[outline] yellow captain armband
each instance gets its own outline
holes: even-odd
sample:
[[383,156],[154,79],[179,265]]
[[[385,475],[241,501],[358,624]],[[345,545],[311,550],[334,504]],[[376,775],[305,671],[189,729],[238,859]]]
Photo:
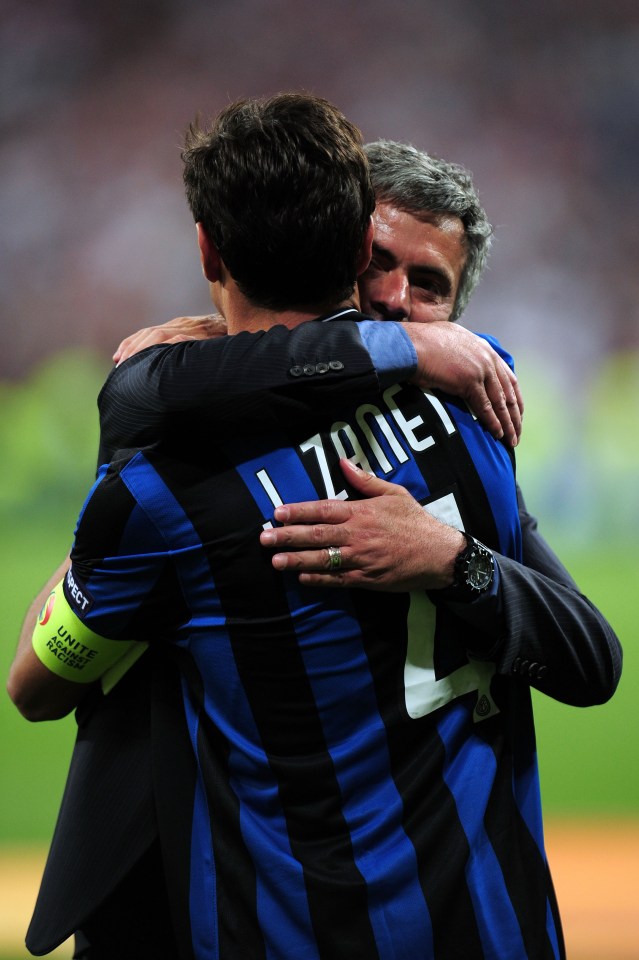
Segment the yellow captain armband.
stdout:
[[50,593],[41,611],[33,634],[32,643],[34,651],[45,667],[58,676],[74,682],[87,684],[97,680],[134,647],[146,647],[133,641],[114,641],[94,633],[79,619],[69,604],[63,592],[63,580]]

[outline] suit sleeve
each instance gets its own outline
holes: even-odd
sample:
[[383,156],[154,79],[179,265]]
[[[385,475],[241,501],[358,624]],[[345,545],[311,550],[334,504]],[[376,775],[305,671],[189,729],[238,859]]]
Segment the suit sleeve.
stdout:
[[522,494],[518,487],[518,497],[523,549],[523,563],[497,553],[498,587],[495,595],[480,603],[454,605],[454,611],[478,630],[477,636],[483,639],[472,653],[496,660],[499,674],[512,677],[513,681],[527,683],[556,700],[575,706],[588,706],[606,702],[613,694],[619,681],[622,664],[622,650],[614,631],[603,615],[579,590],[574,580],[539,532],[536,519],[528,513]]
[[101,432],[100,464],[110,460],[117,449],[149,446],[189,415],[204,426],[234,430],[240,425],[255,424],[265,407],[284,420],[304,417],[311,406],[321,402],[327,411],[375,393],[399,379],[409,378],[416,366],[416,353],[400,324],[345,319],[328,322],[308,321],[291,330],[279,325],[265,331],[148,348],[112,371],[99,396]]

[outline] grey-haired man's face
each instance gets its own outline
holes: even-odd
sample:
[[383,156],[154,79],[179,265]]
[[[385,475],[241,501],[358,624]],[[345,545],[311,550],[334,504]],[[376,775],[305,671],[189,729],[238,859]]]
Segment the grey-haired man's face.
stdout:
[[410,320],[414,322],[430,322],[449,319],[454,305],[465,260],[463,244],[464,230],[461,220],[454,216],[441,216],[434,222],[426,222],[388,203],[379,203],[373,215],[374,226],[373,253],[370,265],[359,279],[362,312],[376,319],[387,320]]

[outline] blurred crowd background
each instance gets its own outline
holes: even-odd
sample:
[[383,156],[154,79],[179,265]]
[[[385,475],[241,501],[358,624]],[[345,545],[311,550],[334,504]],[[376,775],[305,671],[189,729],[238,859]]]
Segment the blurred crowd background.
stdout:
[[[183,195],[179,154],[182,132],[196,113],[209,117],[234,98],[303,89],[335,101],[369,140],[384,137],[405,141],[470,168],[496,235],[489,268],[463,319],[466,327],[495,334],[514,355],[528,406],[517,468],[529,505],[584,589],[610,617],[627,651],[621,690],[611,704],[582,713],[539,698],[537,720],[547,810],[560,813],[639,815],[639,778],[634,689],[639,516],[639,175],[639,4],[634,0],[281,0],[1,0],[0,15],[0,565],[5,629],[0,664],[5,675],[26,605],[68,549],[75,516],[94,471],[97,440],[95,397],[119,340],[136,329],[186,314],[209,313],[208,290],[200,272],[193,225]],[[2,789],[0,845],[49,840],[73,737],[73,720],[30,728],[4,697],[0,699]]]
[[[200,274],[192,222],[182,195],[180,136],[196,112],[210,116],[235,97],[303,88],[333,100],[362,128],[366,139],[396,138],[468,166],[496,231],[490,268],[463,320],[471,329],[493,332],[514,352],[528,401],[530,479],[540,506],[569,532],[627,531],[630,520],[639,524],[636,492],[627,489],[639,473],[639,451],[618,450],[631,444],[639,408],[637,356],[639,349],[639,258],[637,150],[639,137],[639,8],[633,0],[541,0],[510,3],[505,0],[350,0],[135,0],[57,0],[3,0],[0,16],[1,133],[0,228],[0,379],[9,384],[30,376],[41,362],[69,346],[90,348],[107,363],[116,344],[127,332],[183,314],[208,312],[207,289]],[[583,450],[583,439],[597,447],[596,465]]]

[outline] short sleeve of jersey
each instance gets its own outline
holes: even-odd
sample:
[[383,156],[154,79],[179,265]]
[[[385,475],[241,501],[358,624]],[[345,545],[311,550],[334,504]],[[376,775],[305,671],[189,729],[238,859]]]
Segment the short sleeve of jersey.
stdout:
[[150,518],[140,506],[123,481],[117,465],[101,471],[84,505],[77,524],[75,540],[71,555],[72,564],[64,587],[66,600],[75,614],[87,628],[100,636],[114,640],[150,642],[165,634],[170,625],[171,612],[180,609],[179,592],[170,553]]

